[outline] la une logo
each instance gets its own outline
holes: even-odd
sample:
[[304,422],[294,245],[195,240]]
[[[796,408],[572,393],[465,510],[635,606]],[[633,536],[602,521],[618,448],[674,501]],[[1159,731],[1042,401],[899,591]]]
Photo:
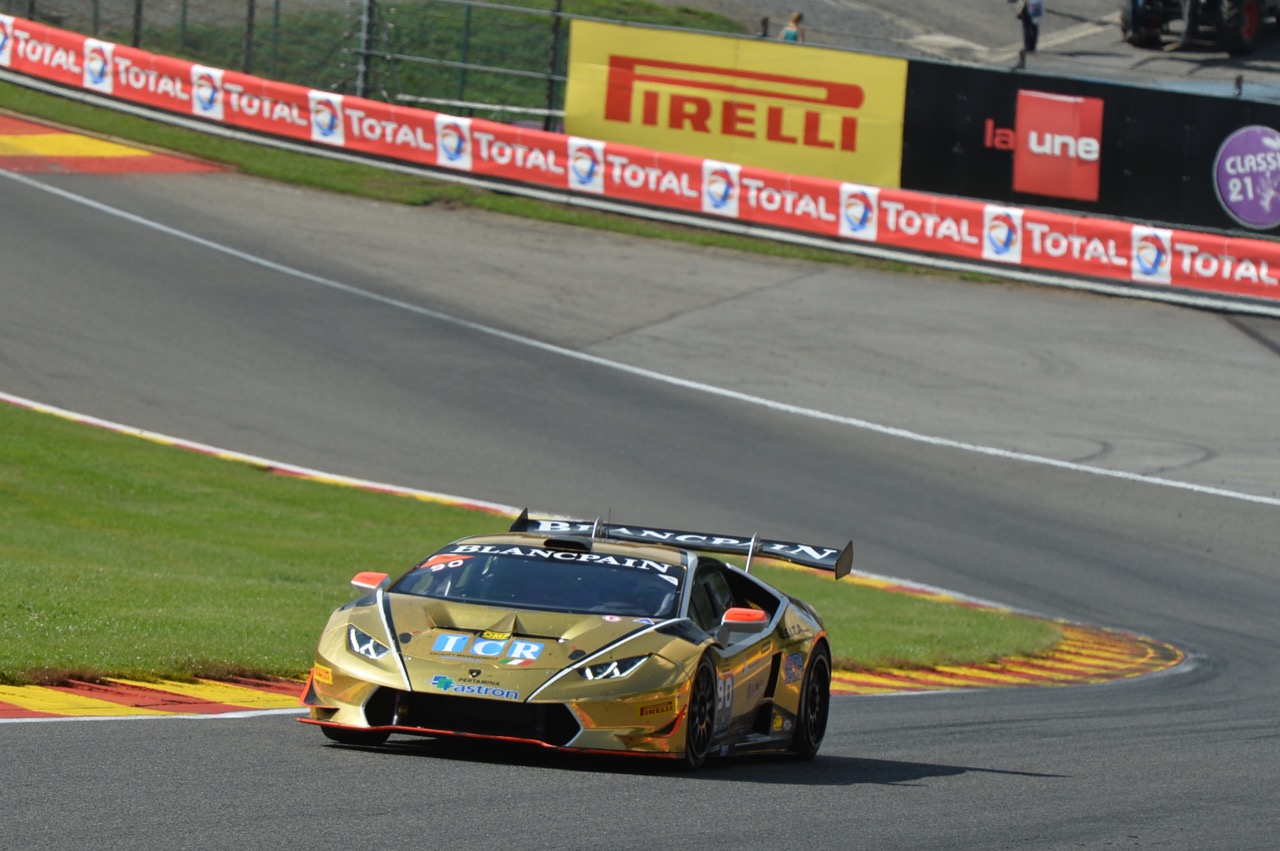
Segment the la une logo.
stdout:
[[1102,119],[1104,103],[1099,99],[1022,90],[1018,92],[1015,128],[998,127],[991,117],[984,121],[983,147],[1013,152],[1013,189],[1019,192],[1090,201],[1097,201],[1100,177]]

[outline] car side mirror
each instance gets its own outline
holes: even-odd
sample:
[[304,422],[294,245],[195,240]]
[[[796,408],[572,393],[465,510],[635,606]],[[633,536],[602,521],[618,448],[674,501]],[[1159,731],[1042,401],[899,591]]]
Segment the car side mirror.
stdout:
[[373,591],[380,588],[384,588],[389,585],[389,575],[385,573],[372,571],[365,571],[357,574],[350,582],[357,590],[366,591]]
[[736,632],[758,632],[767,628],[770,621],[769,614],[763,610],[744,607],[735,607],[727,609],[720,622],[723,627]]

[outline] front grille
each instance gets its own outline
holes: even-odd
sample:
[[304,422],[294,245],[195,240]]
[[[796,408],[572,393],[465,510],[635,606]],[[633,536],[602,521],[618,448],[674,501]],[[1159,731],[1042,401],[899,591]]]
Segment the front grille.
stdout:
[[580,732],[581,727],[573,713],[564,704],[530,704],[470,697],[412,693],[380,687],[365,705],[366,719],[371,726],[417,727],[427,730],[498,737],[511,737],[540,742],[555,746],[564,746]]

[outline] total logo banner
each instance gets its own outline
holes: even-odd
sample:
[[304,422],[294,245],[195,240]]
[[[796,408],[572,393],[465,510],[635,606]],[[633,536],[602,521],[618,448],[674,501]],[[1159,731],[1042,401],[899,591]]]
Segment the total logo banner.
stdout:
[[[1143,285],[1207,291],[1265,299],[1280,299],[1280,243],[1143,226],[1119,221],[1020,208],[819,177],[803,177],[716,158],[692,156],[454,116],[311,89],[152,54],[0,14],[0,67],[118,99],[264,134],[406,162],[717,219],[923,253]],[[1045,160],[1023,175],[1027,180],[1071,180],[1092,192],[1096,162],[1092,140],[1100,130],[1096,104],[1063,102],[1026,92],[1018,111],[1029,153]],[[1258,179],[1245,182],[1273,160],[1252,155],[1250,138],[1224,145],[1224,198],[1271,186]],[[1046,133],[1075,157],[1046,157],[1041,151]],[[992,145],[1013,144],[1012,135],[992,131]],[[1025,116],[1036,118],[1034,129],[1023,127]],[[1253,208],[1240,207],[1241,219],[1253,214]]]

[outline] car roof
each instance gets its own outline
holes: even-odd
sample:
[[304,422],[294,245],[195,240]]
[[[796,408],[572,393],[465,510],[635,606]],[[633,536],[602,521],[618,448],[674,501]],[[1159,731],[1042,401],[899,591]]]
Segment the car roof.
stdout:
[[472,536],[454,542],[444,549],[462,544],[481,544],[486,545],[531,547],[539,549],[564,550],[623,556],[650,560],[678,566],[690,566],[691,551],[663,544],[641,543],[619,540],[567,535],[549,535],[537,533],[508,532],[500,534]]

